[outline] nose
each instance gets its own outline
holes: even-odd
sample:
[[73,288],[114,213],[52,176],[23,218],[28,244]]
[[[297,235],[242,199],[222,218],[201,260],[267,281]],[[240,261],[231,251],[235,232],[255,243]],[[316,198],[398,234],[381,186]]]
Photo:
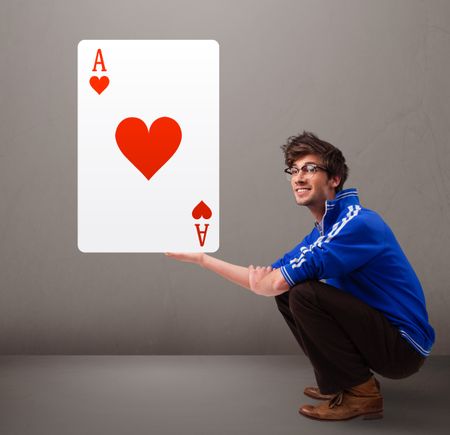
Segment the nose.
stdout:
[[295,184],[300,183],[304,183],[305,181],[305,174],[301,171],[299,171],[299,173],[293,176],[292,175],[292,179]]

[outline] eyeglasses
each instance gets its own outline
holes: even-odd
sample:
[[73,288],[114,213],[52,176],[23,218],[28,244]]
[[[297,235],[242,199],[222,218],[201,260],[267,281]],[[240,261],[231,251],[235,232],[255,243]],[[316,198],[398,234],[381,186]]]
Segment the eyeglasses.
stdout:
[[284,171],[288,180],[291,180],[292,177],[296,176],[301,172],[303,177],[306,179],[311,179],[318,170],[322,170],[328,173],[328,169],[319,165],[311,163],[307,163],[300,168],[293,166],[289,168],[286,168]]

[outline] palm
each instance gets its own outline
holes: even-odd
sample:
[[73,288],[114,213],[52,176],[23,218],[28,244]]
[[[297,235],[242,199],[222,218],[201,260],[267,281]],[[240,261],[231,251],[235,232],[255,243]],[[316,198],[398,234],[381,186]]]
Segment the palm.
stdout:
[[180,261],[184,262],[199,263],[203,254],[201,253],[176,253],[170,252],[172,253],[166,253],[165,255]]

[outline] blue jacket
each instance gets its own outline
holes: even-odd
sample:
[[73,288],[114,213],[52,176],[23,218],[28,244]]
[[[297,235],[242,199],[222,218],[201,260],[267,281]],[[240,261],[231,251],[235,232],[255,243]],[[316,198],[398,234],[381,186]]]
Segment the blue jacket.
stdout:
[[434,331],[429,323],[422,287],[413,269],[390,228],[376,212],[362,207],[359,202],[357,189],[347,189],[338,193],[334,200],[327,200],[325,213],[321,225],[317,225],[296,247],[272,264],[272,268],[280,268],[282,274],[291,287],[300,282],[307,280],[325,280],[328,284],[350,293],[380,312],[398,329],[403,337],[424,357],[429,356],[435,337]]

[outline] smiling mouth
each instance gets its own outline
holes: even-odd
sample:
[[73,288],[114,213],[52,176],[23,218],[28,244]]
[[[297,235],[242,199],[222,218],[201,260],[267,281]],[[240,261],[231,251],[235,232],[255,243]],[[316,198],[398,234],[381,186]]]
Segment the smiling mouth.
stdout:
[[300,193],[304,192],[309,191],[312,189],[310,188],[305,188],[299,187],[301,188],[296,188],[295,191],[296,193]]

